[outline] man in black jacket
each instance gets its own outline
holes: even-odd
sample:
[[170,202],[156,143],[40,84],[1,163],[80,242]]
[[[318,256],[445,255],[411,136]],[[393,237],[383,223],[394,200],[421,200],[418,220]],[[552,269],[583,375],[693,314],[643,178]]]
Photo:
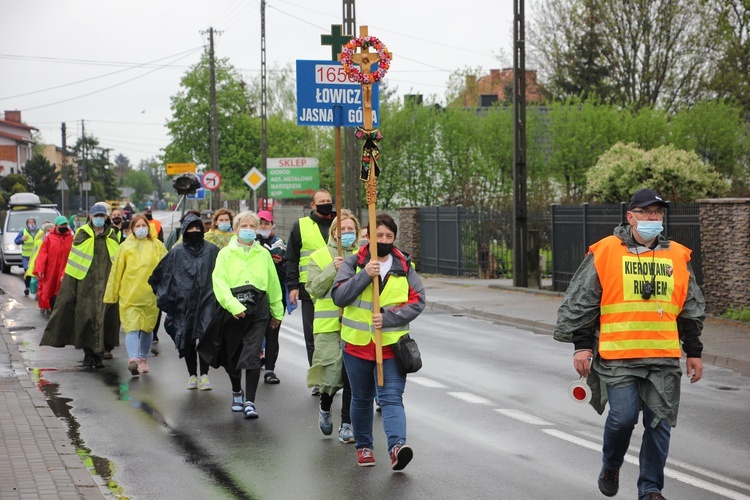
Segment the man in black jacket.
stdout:
[[[287,244],[287,248],[285,256],[287,261],[287,282],[290,304],[296,305],[301,301],[303,328],[309,365],[311,366],[314,349],[313,324],[314,316],[314,307],[311,297],[305,290],[305,284],[307,280],[307,268],[312,252],[326,245],[332,221],[336,215],[334,211],[331,194],[326,189],[320,189],[314,193],[311,205],[312,210],[308,216],[301,218],[293,224]],[[312,391],[314,396],[320,394],[315,386]]]

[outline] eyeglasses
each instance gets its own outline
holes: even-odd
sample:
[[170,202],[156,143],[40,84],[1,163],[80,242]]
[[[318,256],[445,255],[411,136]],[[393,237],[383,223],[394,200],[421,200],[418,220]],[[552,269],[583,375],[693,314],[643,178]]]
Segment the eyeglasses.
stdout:
[[632,213],[637,214],[644,214],[647,216],[655,215],[656,216],[662,216],[666,213],[664,209],[655,209],[653,210],[631,210]]

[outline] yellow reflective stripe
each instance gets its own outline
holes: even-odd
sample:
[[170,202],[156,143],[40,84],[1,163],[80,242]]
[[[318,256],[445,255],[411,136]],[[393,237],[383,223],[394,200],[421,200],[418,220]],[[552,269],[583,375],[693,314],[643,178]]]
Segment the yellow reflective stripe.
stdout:
[[73,260],[70,259],[67,261],[67,265],[75,268],[85,272],[89,269],[85,266]]
[[368,334],[371,332],[370,328],[370,324],[363,322],[356,321],[346,317],[342,317],[342,324],[347,327],[360,331],[367,332]]
[[618,313],[633,312],[656,312],[660,305],[664,312],[675,314],[679,314],[680,309],[677,305],[670,303],[659,303],[658,305],[654,302],[633,302],[629,303],[625,303],[613,304],[601,306],[601,315]]
[[334,310],[331,310],[315,311],[315,319],[322,318],[337,318],[339,317],[339,313],[338,309]]
[[599,351],[610,351],[633,350],[656,349],[664,350],[675,349],[680,349],[680,345],[679,340],[625,340],[621,341],[614,341],[600,342]]
[[372,311],[373,305],[372,301],[367,301],[359,299],[350,304],[351,306],[366,310],[368,311]]
[[677,331],[676,323],[663,321],[630,321],[626,322],[602,323],[600,326],[602,333],[635,331]]
[[381,328],[381,332],[384,333],[400,332],[409,330],[409,325],[408,323],[397,327],[393,327]]
[[93,261],[93,255],[88,255],[88,254],[81,251],[75,247],[71,247],[71,253],[85,260]]

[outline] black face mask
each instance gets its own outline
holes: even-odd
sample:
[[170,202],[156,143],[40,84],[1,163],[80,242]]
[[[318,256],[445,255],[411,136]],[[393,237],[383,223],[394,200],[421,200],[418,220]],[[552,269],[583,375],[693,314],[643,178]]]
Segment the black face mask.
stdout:
[[183,234],[183,239],[184,243],[190,245],[194,245],[204,240],[204,234],[199,231],[191,231]]
[[122,222],[122,218],[116,217],[112,219],[112,220],[114,224],[120,224]]
[[148,220],[152,220],[153,218],[152,213],[146,213],[145,216]]
[[69,228],[67,227],[58,227],[57,229],[60,234],[64,234],[68,232]]
[[378,257],[385,257],[391,253],[393,249],[393,243],[382,243],[378,242],[377,245],[377,253]]
[[317,204],[316,203],[315,208],[318,213],[323,216],[330,216],[333,211],[333,204],[331,203],[326,203],[324,204]]

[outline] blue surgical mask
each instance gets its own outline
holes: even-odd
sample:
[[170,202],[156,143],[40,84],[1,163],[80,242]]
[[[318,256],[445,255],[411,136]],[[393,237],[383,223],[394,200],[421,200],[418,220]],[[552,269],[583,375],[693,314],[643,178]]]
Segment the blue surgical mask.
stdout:
[[342,233],[341,239],[341,243],[343,247],[347,248],[353,245],[356,239],[356,234],[354,233]]
[[104,217],[100,217],[96,216],[98,217],[92,217],[92,221],[93,225],[97,228],[100,228],[104,226],[105,222],[105,218]]
[[657,237],[663,230],[663,226],[662,221],[638,221],[635,229],[639,234],[645,241],[651,241]]
[[256,238],[256,234],[255,230],[251,229],[240,229],[239,231],[238,238],[242,240],[243,242],[248,243],[253,242]]
[[138,239],[144,239],[148,235],[149,229],[147,228],[138,228],[134,230],[135,237]]
[[231,229],[231,223],[225,222],[218,224],[218,229],[223,232],[229,232]]

